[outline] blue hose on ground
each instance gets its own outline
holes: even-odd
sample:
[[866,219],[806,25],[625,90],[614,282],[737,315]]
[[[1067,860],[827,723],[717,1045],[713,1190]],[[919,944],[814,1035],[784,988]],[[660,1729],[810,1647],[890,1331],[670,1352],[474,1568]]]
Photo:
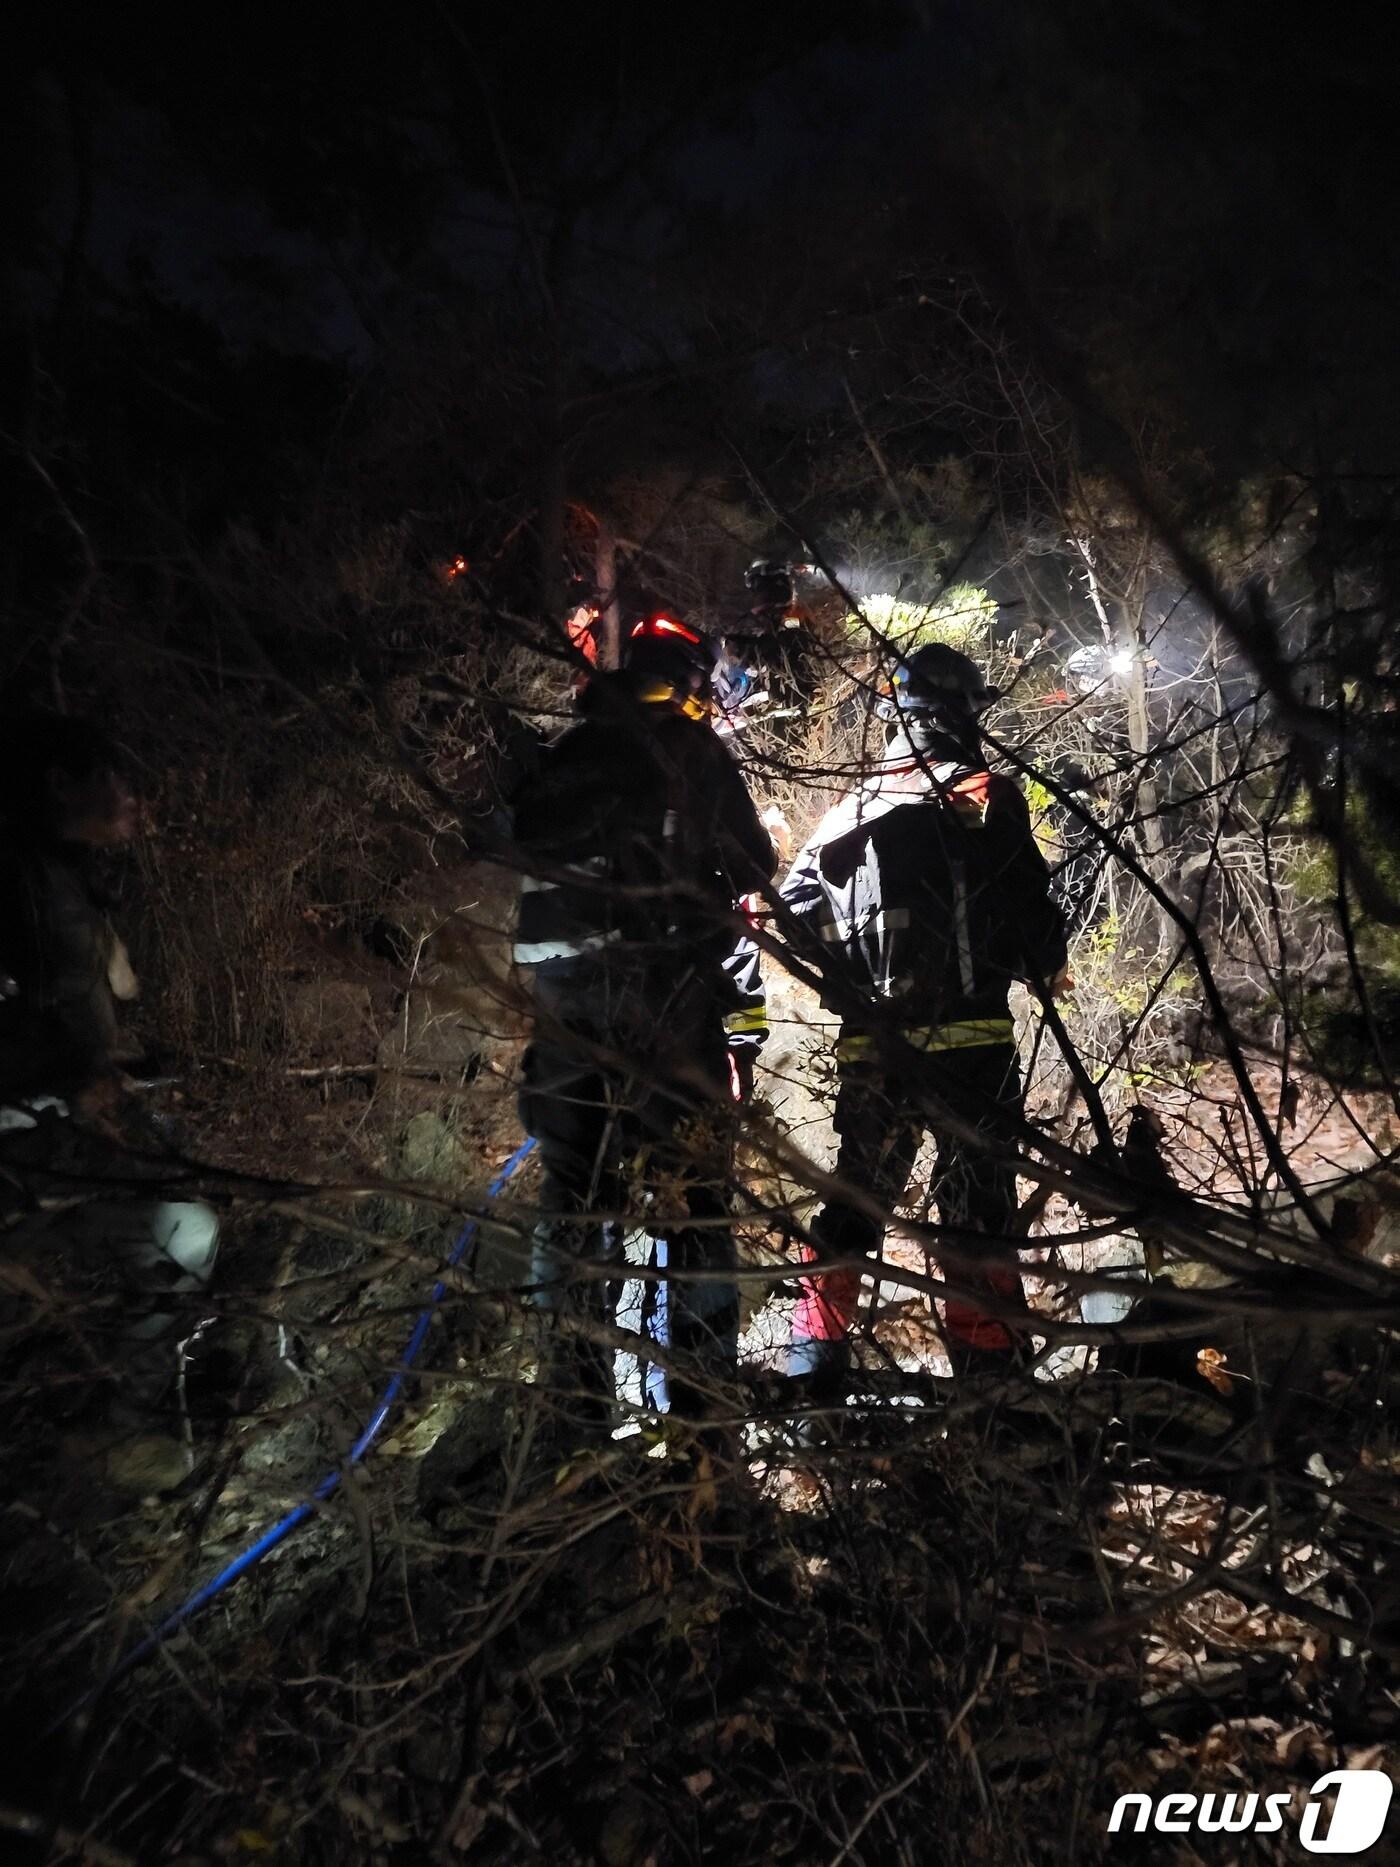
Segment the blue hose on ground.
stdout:
[[[360,1462],[371,1448],[393,1408],[427,1336],[434,1312],[448,1289],[445,1280],[439,1278],[415,1324],[396,1369],[370,1419],[352,1445],[343,1466],[323,1478],[306,1501],[298,1505],[163,1620],[93,1687],[67,1708],[49,1729],[57,1729],[156,1651],[170,1637],[309,1518],[339,1488],[347,1468]],[[528,1138],[510,1157],[487,1191],[487,1201],[496,1199],[536,1146],[534,1138]],[[474,1218],[464,1225],[446,1259],[447,1268],[456,1268],[477,1233],[480,1221]]]

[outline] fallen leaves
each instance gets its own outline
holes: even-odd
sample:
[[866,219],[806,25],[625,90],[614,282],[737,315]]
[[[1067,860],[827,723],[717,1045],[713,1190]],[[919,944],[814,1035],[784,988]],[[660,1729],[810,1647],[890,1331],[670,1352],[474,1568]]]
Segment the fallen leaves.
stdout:
[[1227,1354],[1215,1347],[1203,1347],[1198,1352],[1196,1362],[1196,1372],[1223,1396],[1228,1396],[1234,1392],[1234,1383],[1227,1371]]

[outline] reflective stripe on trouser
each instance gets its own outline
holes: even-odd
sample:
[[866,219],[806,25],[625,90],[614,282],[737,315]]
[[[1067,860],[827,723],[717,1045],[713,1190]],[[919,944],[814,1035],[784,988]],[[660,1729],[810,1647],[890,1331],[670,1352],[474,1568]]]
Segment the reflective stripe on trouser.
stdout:
[[723,1024],[726,1034],[731,1037],[756,1035],[767,1036],[769,1032],[768,1015],[764,1006],[742,1008],[731,1012],[724,1017]]
[[[925,1114],[916,1106],[917,1084],[902,1085],[880,1072],[857,1067],[843,1073],[834,1116],[840,1147],[836,1176],[890,1209],[900,1202],[923,1137]],[[990,1147],[934,1130],[938,1144],[936,1203],[942,1224],[1003,1238],[1011,1232],[1017,1203],[1015,1165]],[[956,1094],[960,1110],[983,1108],[989,1120],[1021,1113],[1017,1056],[1010,1043],[984,1043],[959,1054],[955,1075],[941,1081],[940,1065],[931,1061],[927,1087]],[[802,1280],[803,1296],[794,1318],[793,1343],[844,1340],[857,1312],[862,1274],[861,1268],[820,1272]],[[827,1203],[811,1225],[817,1248],[807,1259],[865,1257],[878,1251],[884,1231],[878,1220],[837,1198]],[[948,1339],[969,1348],[1004,1350],[1012,1344],[1010,1331],[965,1296],[945,1302],[943,1321]],[[957,1278],[1018,1307],[1023,1303],[1020,1278],[1013,1269],[959,1269]]]
[[[665,1348],[670,1345],[670,1289],[665,1279],[630,1278],[624,1283],[616,1307],[616,1323],[621,1328]],[[614,1380],[617,1394],[630,1404],[663,1413],[669,1410],[669,1386],[666,1371],[644,1354],[621,1349],[614,1354]],[[668,1264],[668,1247],[665,1238],[654,1239],[639,1230],[627,1236],[625,1251],[626,1263],[664,1272]]]
[[[942,1025],[896,1029],[891,1034],[914,1048],[929,1053],[1012,1044],[1014,1040],[1014,1025],[1010,1018],[955,1021]],[[875,1058],[878,1053],[878,1039],[874,1034],[842,1033],[835,1048],[838,1062],[859,1062]]]

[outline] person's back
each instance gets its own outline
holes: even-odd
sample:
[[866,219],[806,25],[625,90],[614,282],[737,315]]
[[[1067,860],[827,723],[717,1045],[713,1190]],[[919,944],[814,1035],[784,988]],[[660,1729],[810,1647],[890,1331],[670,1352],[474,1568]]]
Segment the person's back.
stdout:
[[[781,890],[793,939],[824,975],[828,1004],[841,1015],[835,1124],[841,1147],[836,1174],[865,1200],[831,1199],[811,1225],[818,1254],[850,1259],[877,1248],[884,1229],[868,1201],[891,1208],[901,1199],[926,1129],[938,1137],[936,1196],[942,1222],[963,1236],[958,1253],[967,1255],[969,1231],[1005,1241],[1012,1233],[1016,1208],[1016,1130],[1021,1114],[1020,1078],[1007,994],[1014,978],[1050,987],[1064,970],[1063,928],[1019,788],[988,771],[980,750],[979,714],[995,697],[966,656],[934,646],[919,651],[900,669],[887,715],[899,721],[886,756],[870,779],[832,811],[799,857]],[[811,1276],[794,1321],[789,1372],[839,1381],[849,1359],[848,1335],[859,1297],[860,1273],[850,1269]],[[962,1266],[963,1295],[945,1303],[944,1339],[956,1368],[1003,1364],[1015,1335],[983,1307],[1016,1309],[1022,1302],[1019,1280],[1009,1268]]]
[[900,1026],[930,1027],[949,1022],[1005,1017],[1009,988],[1016,979],[1051,978],[1064,960],[1061,920],[1048,895],[1048,878],[1018,785],[969,757],[932,763],[898,735],[874,778],[830,812],[801,856],[783,890],[788,908],[820,938],[822,952],[838,954],[841,979],[868,1003],[872,1022],[888,1021],[884,1008],[895,1006]]
[[[693,1119],[725,1099],[727,987],[723,964],[735,947],[738,897],[770,876],[774,853],[736,766],[707,726],[714,652],[699,634],[671,617],[657,617],[634,632],[625,673],[594,678],[582,701],[583,719],[545,752],[514,802],[514,838],[523,876],[514,960],[532,980],[536,1026],[522,1065],[521,1120],[540,1146],[544,1216],[536,1228],[532,1283],[538,1308],[610,1313],[597,1261],[620,1256],[620,1226],[611,1222],[635,1197],[635,1163],[649,1183],[669,1188],[673,1212],[666,1229],[669,1268],[712,1273],[669,1293],[671,1347],[691,1371],[671,1381],[671,1410],[694,1414],[704,1407],[696,1371],[720,1381],[734,1362],[738,1298],[732,1282],[721,1123]],[[609,1420],[612,1357],[573,1333],[546,1337],[541,1360],[565,1388],[584,1395],[578,1422],[591,1430]]]
[[685,955],[717,966],[734,945],[733,910],[737,897],[771,872],[771,843],[757,820],[739,772],[708,726],[668,706],[639,703],[626,676],[597,677],[580,704],[584,717],[547,750],[514,801],[514,839],[525,874],[515,952],[516,962],[549,979],[587,971],[604,952],[611,964]]

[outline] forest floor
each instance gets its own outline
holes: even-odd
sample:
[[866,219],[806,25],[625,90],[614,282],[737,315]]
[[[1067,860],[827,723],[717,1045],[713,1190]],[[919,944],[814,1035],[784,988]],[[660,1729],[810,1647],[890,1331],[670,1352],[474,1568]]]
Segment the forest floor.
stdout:
[[[749,1395],[755,1424],[726,1452],[659,1425],[575,1457],[546,1450],[544,1397],[510,1297],[531,1203],[529,1168],[509,1187],[439,1309],[418,1371],[374,1452],[290,1540],[98,1701],[73,1706],[145,1632],[341,1464],[395,1364],[458,1219],[518,1141],[511,1089],[518,1030],[428,982],[420,1025],[360,1056],[353,994],[294,1072],[247,1086],[217,1072],[187,1090],[181,1117],[204,1159],[241,1176],[215,1335],[190,1380],[191,1473],[176,1490],[135,1495],[104,1477],[103,1447],[53,1387],[66,1363],[56,1329],[31,1344],[12,1384],[0,1540],[4,1596],[6,1775],[0,1820],[38,1859],[199,1864],[239,1860],[377,1867],[432,1861],[669,1862],[1073,1862],[1109,1858],[1108,1813],[1126,1791],[1286,1795],[1290,1822],[1248,1858],[1286,1860],[1311,1783],[1333,1767],[1400,1769],[1400,1568],[1390,1358],[1330,1334],[1274,1426],[1270,1460],[1236,1403],[1258,1371],[1241,1350],[1202,1364],[1199,1343],[1134,1377],[1061,1356],[1056,1378],[951,1391],[925,1301],[891,1289],[875,1334],[887,1366],[856,1379],[833,1443],[814,1450],[792,1431],[771,1379]],[[1386,1119],[1378,1098],[1336,1098],[1305,1082],[1290,1114],[1290,1157],[1306,1182],[1330,1187],[1372,1162]],[[1183,1088],[1164,1152],[1180,1183],[1228,1197],[1239,1135],[1234,1081],[1214,1067]],[[808,1153],[830,1145],[823,1102],[804,1077],[802,1018],[779,1019],[765,1092]],[[1389,1263],[1394,1216],[1369,1183],[1355,1248]],[[777,1302],[751,1320],[747,1346],[770,1363],[786,1328]],[[271,1183],[293,1155],[337,1190],[311,1200]],[[476,1036],[441,1041],[453,1093],[431,1075],[433,1032],[465,1022]],[[1218,1837],[1183,1837],[1172,1860],[1223,1860]],[[922,1271],[923,1253],[891,1240],[890,1263]],[[1073,1215],[1049,1205],[1044,1250]],[[1282,1087],[1260,1068],[1260,1095],[1275,1108]]]

